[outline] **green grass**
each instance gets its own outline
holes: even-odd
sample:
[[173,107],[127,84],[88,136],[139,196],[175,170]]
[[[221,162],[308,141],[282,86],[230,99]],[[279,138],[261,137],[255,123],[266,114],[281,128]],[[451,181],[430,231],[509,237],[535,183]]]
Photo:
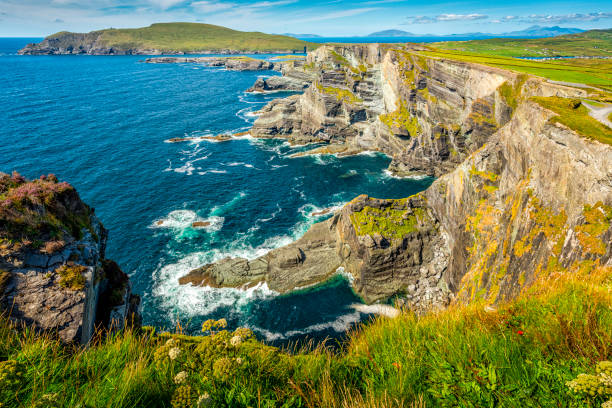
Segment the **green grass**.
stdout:
[[351,91],[347,89],[342,88],[330,87],[325,87],[316,81],[315,86],[320,92],[327,94],[334,95],[337,101],[345,101],[352,104],[363,102],[363,100],[357,96]]
[[417,231],[420,225],[428,224],[429,219],[425,211],[420,208],[415,208],[410,211],[407,210],[407,199],[398,199],[396,200],[389,200],[385,205],[380,208],[365,206],[361,211],[357,211],[351,214],[351,220],[357,235],[371,235],[378,234],[388,239],[400,239],[409,234]]
[[421,53],[426,56],[476,63],[544,77],[552,80],[583,84],[612,91],[612,61],[603,59],[595,60],[586,60],[582,59],[545,61],[532,61],[488,54],[479,54],[471,52],[448,50],[434,48]]
[[435,47],[474,53],[480,53],[511,57],[539,57],[562,56],[612,56],[612,29],[605,30],[593,30],[581,33],[547,38],[531,39],[518,39],[502,38],[466,41],[455,41],[435,43]]
[[[222,50],[226,49],[263,52],[276,51],[289,51],[293,50],[302,52],[305,46],[310,50],[315,49],[317,45],[290,37],[278,35],[272,35],[259,32],[242,32],[215,25],[192,23],[158,23],[145,28],[129,29],[112,29],[102,30],[100,41],[107,46],[123,49],[132,48],[137,48],[155,49],[170,52],[192,52],[208,50]],[[58,33],[50,37],[61,37],[64,33]]]
[[612,129],[591,117],[587,108],[583,106],[580,100],[555,97],[533,97],[532,99],[543,107],[552,111],[557,114],[551,121],[560,123],[568,127],[583,136],[612,146]]
[[249,330],[225,331],[223,321],[205,325],[206,336],[193,337],[180,334],[156,333],[152,330],[129,330],[97,340],[87,349],[63,345],[50,335],[16,327],[4,318],[0,318],[0,401],[3,407],[195,407],[198,399],[207,397],[211,407],[286,407],[348,408],[423,407],[514,407],[521,406],[554,407],[598,407],[605,400],[603,396],[588,397],[570,392],[566,383],[581,373],[593,372],[597,362],[612,358],[612,269],[599,267],[584,273],[569,273],[540,281],[516,300],[487,311],[482,304],[456,305],[446,310],[419,317],[405,311],[396,319],[380,318],[354,331],[341,349],[331,350],[324,347],[287,351],[265,345],[252,338]]

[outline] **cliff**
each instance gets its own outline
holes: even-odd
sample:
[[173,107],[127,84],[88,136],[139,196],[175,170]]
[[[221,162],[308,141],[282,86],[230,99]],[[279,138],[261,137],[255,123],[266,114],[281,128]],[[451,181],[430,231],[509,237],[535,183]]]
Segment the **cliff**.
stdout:
[[18,52],[23,55],[56,55],[69,54],[106,55],[146,55],[198,53],[236,54],[243,53],[284,53],[303,52],[307,49],[314,49],[317,45],[290,37],[256,32],[243,32],[208,24],[186,23],[158,23],[148,27],[133,29],[108,29],[84,33],[60,32],[47,37],[41,43],[28,45]]
[[11,175],[0,173],[0,309],[12,320],[26,324],[40,330],[55,332],[63,341],[87,344],[97,327],[121,328],[126,320],[138,325],[139,317],[138,312],[139,296],[132,294],[128,276],[112,261],[105,258],[107,232],[90,207],[83,203],[75,189],[67,183],[58,181],[52,174],[30,182],[15,172]]
[[193,271],[182,283],[236,286],[266,280],[272,289],[284,292],[329,278],[340,266],[352,275],[354,288],[368,303],[397,294],[410,307],[421,310],[455,301],[484,300],[491,303],[514,297],[538,279],[578,270],[584,272],[599,266],[612,266],[612,146],[590,139],[556,120],[557,115],[539,104],[554,97],[577,98],[586,96],[585,90],[550,83],[543,79],[471,63],[427,57],[418,46],[400,48],[374,45],[323,46],[309,55],[302,69],[313,81],[303,94],[275,100],[263,109],[252,130],[253,137],[286,137],[291,143],[325,143],[311,152],[348,154],[366,150],[380,150],[393,158],[389,169],[399,175],[428,174],[439,178],[423,193],[401,200],[383,200],[359,196],[328,220],[312,227],[301,240],[254,260],[225,260]]

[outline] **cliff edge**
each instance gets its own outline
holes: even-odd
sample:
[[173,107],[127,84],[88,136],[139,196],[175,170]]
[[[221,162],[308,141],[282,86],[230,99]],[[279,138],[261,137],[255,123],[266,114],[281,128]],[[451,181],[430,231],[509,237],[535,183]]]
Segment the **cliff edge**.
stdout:
[[[366,150],[382,151],[393,158],[389,170],[400,176],[429,175],[439,177],[429,189],[417,195],[399,200],[376,199],[365,196],[357,197],[328,220],[314,226],[299,241],[254,260],[228,259],[192,271],[180,283],[238,286],[265,280],[271,288],[283,292],[325,280],[341,267],[353,277],[353,288],[369,303],[396,295],[411,308],[423,310],[457,301],[484,300],[491,303],[514,297],[540,277],[603,266],[612,266],[612,146],[567,127],[546,104],[586,97],[586,90],[555,84],[540,78],[478,64],[428,56],[421,46],[359,45],[324,46],[309,54],[304,65],[293,67],[311,78],[305,93],[273,101],[263,108],[250,133],[256,137],[282,137],[293,143],[321,143],[311,154],[351,154]],[[611,129],[603,127],[602,132],[612,134]]]
[[37,180],[28,180],[16,173],[11,175],[0,173],[0,309],[12,320],[26,324],[40,330],[55,332],[64,341],[85,344],[90,340],[96,328],[105,327],[121,328],[126,321],[132,324],[139,324],[138,306],[140,298],[132,293],[129,279],[116,263],[105,258],[107,232],[90,207],[83,203],[75,189],[67,183],[58,181],[54,175],[44,176]]

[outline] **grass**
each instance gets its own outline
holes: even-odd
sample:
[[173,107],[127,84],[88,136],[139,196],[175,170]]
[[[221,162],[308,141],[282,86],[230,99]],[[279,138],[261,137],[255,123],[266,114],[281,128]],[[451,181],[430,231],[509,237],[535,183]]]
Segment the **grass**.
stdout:
[[422,133],[422,130],[416,117],[411,115],[405,103],[400,100],[398,109],[396,111],[386,114],[380,115],[379,118],[390,130],[399,129],[404,129],[409,132],[410,137],[415,137]]
[[[259,32],[242,32],[215,25],[192,23],[158,23],[148,27],[132,29],[107,29],[101,31],[100,42],[107,46],[122,49],[136,48],[155,49],[168,52],[188,52],[224,50],[226,49],[255,52],[294,51],[302,52],[305,46],[310,50],[315,49],[317,45],[290,37],[278,35],[272,35]],[[60,38],[67,33],[62,32],[52,35],[51,38]]]
[[566,56],[612,56],[612,29],[605,30],[592,30],[582,33],[558,36],[549,38],[527,39],[518,39],[502,38],[466,41],[453,41],[436,43],[435,47],[475,53],[493,54],[508,57],[543,57]]
[[432,57],[443,58],[486,65],[522,73],[535,75],[558,81],[584,84],[612,92],[612,60],[603,59],[593,60],[577,59],[558,61],[532,61],[484,53],[480,54],[471,52],[431,48],[429,51],[420,52],[424,55]]
[[389,200],[379,208],[366,206],[360,211],[356,211],[351,214],[351,220],[356,231],[357,235],[371,235],[378,234],[388,239],[400,239],[409,234],[417,231],[419,227],[428,223],[429,219],[425,211],[421,208],[407,209],[407,199],[398,199],[396,200]]
[[323,87],[320,83],[316,82],[315,87],[321,92],[335,96],[337,101],[345,101],[352,104],[363,102],[363,100],[357,96],[351,91],[347,89],[332,87]]
[[550,121],[560,123],[575,131],[581,135],[590,139],[598,141],[612,146],[612,129],[600,122],[590,116],[587,108],[583,106],[580,100],[555,97],[533,97],[532,99],[543,107],[552,111],[557,114]]
[[612,358],[612,269],[599,267],[587,274],[563,274],[540,281],[516,300],[488,310],[481,304],[455,305],[444,311],[418,316],[405,311],[396,319],[379,318],[352,332],[343,347],[334,351],[323,346],[300,350],[281,350],[255,340],[248,329],[224,330],[225,321],[205,323],[205,336],[187,336],[180,333],[155,333],[154,329],[132,330],[98,337],[89,348],[80,348],[61,344],[49,334],[39,334],[0,318],[0,402],[6,407],[196,407],[198,399],[212,407],[319,407],[323,408],[394,407],[483,407],[488,406],[597,407],[606,399],[599,395],[590,396],[572,392],[566,384],[579,374],[593,372],[597,363]]

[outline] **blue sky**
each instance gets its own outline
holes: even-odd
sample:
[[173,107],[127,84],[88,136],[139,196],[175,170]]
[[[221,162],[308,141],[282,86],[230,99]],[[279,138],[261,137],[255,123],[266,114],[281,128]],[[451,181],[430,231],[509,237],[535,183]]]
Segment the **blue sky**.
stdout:
[[156,22],[184,21],[217,24],[240,30],[257,31],[272,33],[312,33],[328,36],[356,36],[387,29],[400,29],[419,34],[433,33],[440,34],[475,32],[498,33],[522,29],[532,25],[556,25],[587,29],[612,27],[612,0],[586,1],[514,0],[509,3],[490,0],[454,1],[426,0],[372,0],[360,1],[338,0],[49,0],[0,0],[0,36],[44,36],[62,30],[82,32],[105,28],[143,27]]

